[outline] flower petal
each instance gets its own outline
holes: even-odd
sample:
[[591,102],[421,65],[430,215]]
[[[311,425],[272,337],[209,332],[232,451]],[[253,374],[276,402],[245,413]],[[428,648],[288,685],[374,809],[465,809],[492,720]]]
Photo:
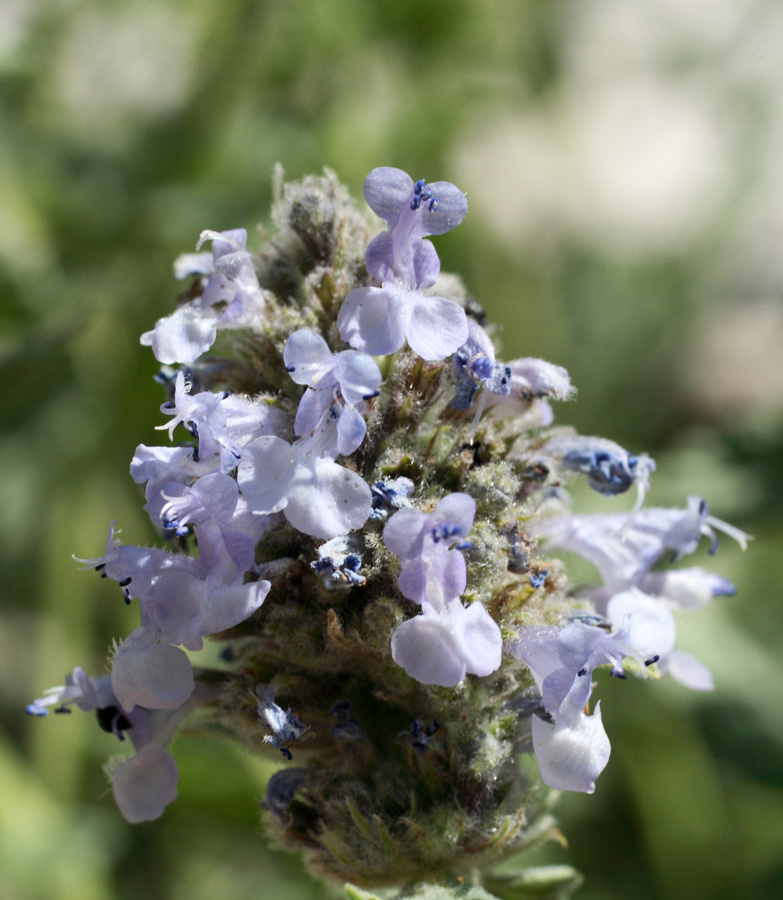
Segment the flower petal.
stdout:
[[237,481],[250,510],[256,513],[268,514],[279,511],[285,507],[288,501],[287,496],[293,476],[293,448],[285,441],[270,434],[256,439],[245,447],[237,472]]
[[420,211],[421,221],[420,230],[422,234],[437,235],[443,234],[459,225],[467,215],[468,203],[465,194],[451,182],[428,182],[427,186],[438,202],[432,210],[427,204],[423,204]]
[[402,623],[392,635],[391,647],[393,660],[404,669],[408,675],[423,684],[433,684],[449,687],[457,685],[466,674],[466,663],[458,654],[445,623],[437,613],[429,615],[418,615]]
[[155,820],[161,816],[166,806],[178,797],[177,786],[179,775],[176,764],[168,752],[156,744],[146,744],[134,756],[116,766],[112,774],[112,783],[115,800],[120,811],[126,820],[132,823],[137,823]]
[[295,383],[302,385],[314,385],[334,364],[333,355],[323,337],[307,329],[299,329],[288,338],[284,351],[284,361],[288,372]]
[[328,539],[345,534],[362,526],[371,513],[371,491],[366,482],[357,474],[327,458],[316,458],[300,462],[295,470],[284,515],[295,528],[305,534]]
[[111,678],[113,692],[125,711],[130,711],[136,705],[150,709],[176,709],[188,699],[195,686],[190,662],[184,651],[159,638],[149,629],[141,627],[134,630],[117,649],[114,655]]
[[554,789],[578,791],[592,794],[595,789],[595,780],[607,764],[611,749],[601,718],[599,702],[592,716],[581,715],[576,727],[571,728],[559,723],[550,724],[536,716],[532,716],[532,728],[533,746],[544,782]]
[[438,297],[428,297],[418,294],[413,301],[410,323],[405,331],[405,335],[412,350],[427,361],[441,361],[453,353],[468,339],[468,328],[466,315],[463,309],[454,301]]
[[390,284],[381,288],[371,287],[358,288],[350,292],[343,303],[338,314],[337,323],[341,338],[359,351],[375,356],[388,355],[400,349],[405,341],[406,326],[409,313],[408,293]]
[[389,167],[381,167],[373,169],[364,180],[364,198],[372,210],[392,227],[396,221],[402,206],[407,200],[413,188],[413,181],[409,175],[400,169]]
[[356,406],[364,400],[369,399],[377,394],[382,380],[380,370],[372,357],[352,350],[347,350],[339,353],[336,358],[339,367],[337,377],[343,397],[347,403]]
[[161,363],[169,365],[177,363],[188,364],[193,362],[209,349],[215,341],[217,332],[216,328],[217,316],[213,314],[208,314],[190,304],[184,304],[169,316],[159,319],[153,330],[142,334],[139,342],[145,346],[151,346],[156,359]]

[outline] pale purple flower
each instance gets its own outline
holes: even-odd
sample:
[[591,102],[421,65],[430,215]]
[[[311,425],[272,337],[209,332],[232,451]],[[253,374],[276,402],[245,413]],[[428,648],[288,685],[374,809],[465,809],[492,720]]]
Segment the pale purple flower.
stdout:
[[502,640],[500,629],[482,604],[476,601],[465,608],[457,596],[443,602],[437,608],[424,601],[422,613],[401,623],[392,635],[392,657],[411,677],[424,684],[433,684],[449,687],[456,686],[468,673],[486,677],[498,668],[501,662]]
[[739,529],[709,515],[707,504],[699,497],[691,496],[685,509],[652,508],[642,509],[629,521],[627,514],[558,516],[542,520],[535,525],[535,535],[547,540],[548,546],[577,553],[596,566],[609,593],[635,585],[668,550],[677,558],[695,550],[701,537],[706,535],[711,541],[711,553],[717,549],[717,531],[721,531],[739,542],[744,550],[749,536]]
[[211,310],[203,310],[199,307],[189,304],[183,304],[172,314],[158,320],[153,330],[142,334],[140,341],[143,346],[151,346],[156,359],[163,364],[181,363],[186,364],[194,361],[209,349],[216,340],[219,315]]
[[188,364],[195,361],[213,345],[219,327],[236,327],[244,322],[250,315],[262,313],[265,307],[265,300],[256,276],[251,255],[245,248],[246,232],[243,228],[222,232],[203,231],[198,247],[206,240],[213,240],[212,253],[185,254],[175,262],[175,276],[181,279],[193,275],[210,276],[203,283],[203,294],[194,300],[183,304],[171,315],[158,320],[154,329],[141,335],[141,345],[151,346],[157,360],[164,364]]
[[381,375],[377,365],[371,357],[350,350],[333,353],[320,335],[306,329],[300,329],[289,336],[284,352],[284,361],[288,372],[295,383],[315,389],[328,389],[337,388],[345,401],[353,406],[360,406],[361,402],[377,396],[381,381]]
[[170,440],[177,425],[182,423],[198,440],[198,460],[205,460],[212,456],[220,455],[222,471],[230,471],[236,464],[241,454],[239,448],[228,438],[227,431],[228,421],[225,407],[221,404],[229,396],[224,393],[216,393],[207,391],[191,394],[191,384],[185,380],[185,375],[181,372],[176,375],[174,400],[161,405],[161,411],[173,417],[170,422],[156,427],[157,430],[168,430]]
[[216,470],[215,459],[195,461],[195,451],[193,447],[151,447],[141,444],[136,449],[130,468],[130,474],[136,483],[145,485],[145,496],[148,502],[154,502],[164,485],[174,482],[184,484]]
[[475,501],[468,494],[454,493],[443,498],[429,514],[413,509],[401,509],[389,518],[383,533],[384,542],[390,551],[403,559],[399,580],[400,591],[407,598],[419,604],[428,603],[436,610],[442,609],[448,601],[463,594],[466,586],[466,565],[459,548],[464,545],[475,515]]
[[610,745],[602,723],[599,705],[591,717],[583,712],[592,691],[591,676],[598,665],[610,664],[614,675],[624,677],[622,662],[628,655],[642,662],[638,649],[629,642],[629,622],[624,618],[618,630],[610,635],[602,628],[575,621],[562,628],[547,626],[523,628],[509,645],[509,650],[529,667],[540,690],[544,717],[534,716],[531,723],[533,746],[545,783],[554,788],[592,793],[595,788],[595,780],[604,768],[610,755]]
[[467,673],[485,676],[500,667],[502,639],[499,627],[479,601],[465,608],[459,598],[466,586],[466,565],[460,549],[470,545],[465,539],[472,526],[475,513],[475,502],[468,494],[454,493],[443,498],[429,514],[410,508],[400,510],[390,517],[384,529],[383,538],[388,550],[404,559],[399,579],[399,589],[404,596],[422,606],[422,613],[398,626],[392,637],[392,657],[410,676],[423,683],[456,686]]
[[390,167],[381,167],[373,170],[364,181],[364,195],[369,207],[387,223],[389,230],[378,235],[372,240],[366,251],[367,268],[371,275],[381,281],[393,280],[399,283],[417,287],[431,286],[437,279],[441,265],[431,241],[423,240],[425,236],[443,234],[460,224],[467,213],[468,204],[465,195],[450,182],[435,182],[427,184],[424,180],[413,181],[404,171]]
[[376,396],[382,379],[377,365],[371,356],[351,350],[333,354],[322,337],[306,329],[300,329],[288,339],[284,353],[286,367],[294,382],[309,386],[300,402],[294,425],[295,434],[299,437],[309,436],[321,426],[326,416],[332,409],[337,420],[338,451],[343,455],[350,455],[361,443],[366,432],[366,425],[361,414],[367,401]]
[[327,539],[343,535],[362,526],[371,513],[371,490],[360,476],[335,462],[328,456],[317,455],[318,448],[304,440],[292,445],[275,436],[264,436],[246,445],[237,473],[237,480],[250,510],[258,514],[270,514],[282,511],[288,521],[302,533]]
[[154,500],[145,506],[153,521],[158,520],[163,528],[178,534],[186,533],[191,526],[195,529],[198,540],[200,575],[217,583],[232,584],[240,580],[254,564],[256,545],[270,525],[270,517],[253,515],[247,508],[246,501],[240,496],[237,482],[232,478],[219,472],[214,472],[199,479],[190,486],[174,481],[164,485]]
[[36,715],[46,715],[48,707],[56,704],[56,712],[70,712],[69,705],[74,704],[83,711],[96,713],[100,727],[123,741],[128,735],[137,753],[126,761],[118,763],[111,772],[113,792],[121,813],[130,822],[148,821],[159,817],[167,804],[176,798],[177,768],[172,758],[163,748],[172,738],[180,723],[193,709],[207,701],[210,691],[205,685],[192,692],[183,704],[175,709],[148,709],[137,705],[124,712],[113,690],[111,677],[90,679],[81,667],[77,667],[66,680],[66,686],[47,691],[44,697],[31,703],[27,712]]

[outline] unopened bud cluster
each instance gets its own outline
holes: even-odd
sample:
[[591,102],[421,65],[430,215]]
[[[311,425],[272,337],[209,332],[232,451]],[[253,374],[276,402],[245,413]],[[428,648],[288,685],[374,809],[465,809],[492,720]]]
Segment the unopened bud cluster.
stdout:
[[[387,227],[377,233],[332,174],[278,187],[274,235],[251,253],[244,230],[203,231],[197,251],[178,258],[174,272],[189,285],[177,308],[141,338],[162,365],[160,379],[167,391],[160,424],[174,443],[138,447],[130,468],[161,538],[156,548],[122,545],[111,525],[104,555],[81,562],[120,584],[132,631],[112,652],[110,675],[91,679],[81,668],[27,709],[38,716],[79,706],[136,751],[110,772],[114,795],[123,815],[133,823],[157,818],[177,795],[177,766],[167,747],[181,722],[230,734],[246,747],[285,764],[270,780],[263,806],[282,843],[306,850],[312,869],[368,887],[430,879],[484,866],[542,836],[549,788],[591,792],[611,753],[598,704],[591,704],[594,670],[607,665],[616,677],[670,674],[693,689],[710,689],[712,677],[702,664],[676,647],[673,610],[700,607],[734,586],[701,568],[661,569],[659,561],[694,552],[701,538],[722,530],[744,544],[746,535],[711,516],[703,500],[691,496],[680,510],[644,506],[654,462],[604,438],[580,436],[554,422],[552,403],[573,397],[567,370],[539,359],[498,360],[483,310],[454,277],[444,276],[431,238],[460,225],[468,210],[466,197],[452,183],[415,181],[397,168],[378,168],[364,182],[365,199]],[[637,490],[635,508],[625,515],[572,515],[565,485],[581,474],[602,495]],[[598,585],[572,586],[557,552],[577,553],[597,568]],[[219,666],[198,663],[205,636],[222,644]]]

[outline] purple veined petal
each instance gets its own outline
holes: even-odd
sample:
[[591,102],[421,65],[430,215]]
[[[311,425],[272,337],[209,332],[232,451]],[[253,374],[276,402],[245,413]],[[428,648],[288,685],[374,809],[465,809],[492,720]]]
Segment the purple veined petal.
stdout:
[[392,635],[391,646],[393,660],[404,669],[408,675],[423,684],[433,684],[448,687],[456,686],[465,676],[467,669],[465,661],[460,657],[449,632],[448,624],[441,620],[440,614],[434,613],[429,615],[421,614],[400,624]]
[[465,194],[451,182],[428,182],[427,185],[437,202],[433,210],[423,203],[420,212],[421,221],[420,234],[440,235],[456,227],[464,220],[468,210],[468,203]]
[[216,328],[217,316],[206,312],[189,304],[183,304],[170,316],[159,319],[153,330],[142,334],[139,342],[145,346],[151,346],[156,359],[163,364],[192,363],[210,348],[216,339],[217,332]]
[[382,282],[386,279],[393,260],[393,238],[390,231],[384,231],[375,236],[370,242],[365,252],[365,260],[369,274],[378,281]]
[[676,626],[671,611],[662,603],[634,588],[615,595],[610,599],[607,608],[607,617],[615,628],[621,627],[626,616],[630,616],[628,635],[628,642],[642,657],[647,658],[658,655],[663,659],[670,654],[674,647],[676,636]]
[[467,340],[468,334],[467,318],[464,310],[454,301],[438,297],[426,297],[418,292],[413,299],[410,321],[405,333],[409,345],[413,351],[427,361],[440,361],[451,355]]
[[284,350],[284,361],[288,372],[294,382],[301,385],[315,386],[323,377],[335,367],[336,363],[333,355],[323,337],[307,329],[300,329],[292,334],[288,339]]
[[366,433],[366,423],[362,416],[352,405],[344,405],[337,423],[337,433],[338,437],[337,450],[340,455],[349,456],[361,445]]
[[119,646],[114,654],[111,678],[114,694],[125,711],[130,711],[136,705],[151,709],[176,709],[188,699],[195,686],[190,661],[182,650],[159,638],[150,630],[144,627],[138,627]]
[[171,642],[183,644],[189,650],[200,650],[203,646],[203,636],[226,630],[245,620],[262,604],[270,588],[269,581],[250,582],[246,584],[225,585],[193,577],[183,573],[164,573],[152,588],[150,601],[154,604],[155,622]]
[[433,244],[428,240],[421,240],[414,249],[413,264],[415,283],[423,289],[434,285],[440,275],[440,260]]
[[699,660],[687,653],[677,650],[673,650],[667,660],[663,670],[685,686],[693,690],[708,691],[714,690],[714,683],[712,673]]
[[302,533],[326,539],[343,535],[362,526],[371,513],[371,489],[360,476],[328,458],[321,457],[302,461],[295,467],[284,513],[289,522]]
[[310,434],[321,424],[324,414],[333,401],[333,390],[328,388],[307,388],[301,398],[294,423],[294,432],[297,437],[304,437]]
[[382,288],[370,287],[358,288],[350,292],[343,303],[338,314],[337,324],[342,339],[361,352],[376,356],[387,355],[397,351],[403,346],[410,319],[411,293],[388,282]]
[[534,751],[538,761],[543,781],[554,789],[594,793],[595,781],[607,764],[611,750],[610,744],[602,722],[599,702],[592,716],[582,714],[575,728],[558,723],[550,724],[536,716],[532,717],[532,734]]
[[408,559],[420,555],[422,550],[423,530],[427,522],[428,516],[421,511],[409,508],[399,510],[391,516],[384,527],[383,540],[387,548],[394,554],[404,559]]
[[393,227],[403,206],[408,199],[414,185],[413,181],[409,175],[400,169],[389,167],[381,167],[373,169],[364,180],[364,194],[366,202],[375,213],[387,222],[388,226]]
[[270,514],[282,510],[288,502],[287,496],[292,483],[294,466],[294,451],[290,444],[275,436],[267,435],[253,441],[245,447],[237,472],[237,481],[250,510],[256,513]]
[[112,772],[112,783],[115,800],[122,815],[130,823],[138,823],[155,820],[161,816],[167,805],[178,797],[177,784],[179,776],[176,764],[168,752],[156,744],[146,744],[133,757],[117,765]]
[[380,370],[372,357],[366,354],[361,354],[354,350],[346,350],[337,354],[336,359],[338,365],[337,380],[340,386],[340,390],[346,403],[356,407],[364,400],[369,399],[377,394],[382,380]]

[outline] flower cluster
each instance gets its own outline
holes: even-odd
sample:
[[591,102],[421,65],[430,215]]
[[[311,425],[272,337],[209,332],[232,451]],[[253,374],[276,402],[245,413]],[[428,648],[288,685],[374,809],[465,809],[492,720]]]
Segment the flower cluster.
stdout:
[[[705,502],[692,497],[684,510],[643,507],[655,463],[608,440],[553,427],[553,403],[574,395],[567,370],[539,359],[498,360],[483,312],[454,279],[442,278],[432,237],[458,226],[467,214],[467,198],[452,183],[415,181],[396,168],[378,168],[364,181],[366,203],[388,226],[366,244],[366,221],[331,175],[282,188],[274,214],[280,233],[255,255],[246,250],[245,231],[203,232],[213,251],[180,257],[174,272],[194,280],[186,301],[141,338],[160,361],[168,398],[161,409],[172,446],[138,447],[130,467],[163,547],[119,545],[112,523],[104,556],[80,561],[118,583],[128,606],[138,605],[135,626],[113,651],[110,676],[91,680],[81,668],[27,710],[37,716],[78,706],[137,752],[112,770],[113,791],[121,813],[134,822],[157,818],[176,795],[177,767],[167,748],[180,722],[219,726],[252,749],[298,762],[271,778],[264,804],[283,839],[308,848],[318,869],[369,884],[383,884],[434,871],[482,865],[523,843],[548,787],[591,792],[611,753],[598,704],[589,712],[594,672],[605,666],[618,678],[655,671],[702,691],[713,685],[707,668],[676,646],[673,610],[697,608],[735,588],[702,568],[668,569],[657,566],[668,551],[676,557],[695,552],[701,536],[722,531],[745,545],[746,534],[710,516]],[[627,514],[572,515],[564,485],[579,475],[604,496],[637,489],[636,504]],[[558,551],[576,553],[596,567],[602,583],[571,591]],[[206,636],[224,644],[218,665],[198,664]],[[542,781],[519,769],[518,757],[533,750]]]

